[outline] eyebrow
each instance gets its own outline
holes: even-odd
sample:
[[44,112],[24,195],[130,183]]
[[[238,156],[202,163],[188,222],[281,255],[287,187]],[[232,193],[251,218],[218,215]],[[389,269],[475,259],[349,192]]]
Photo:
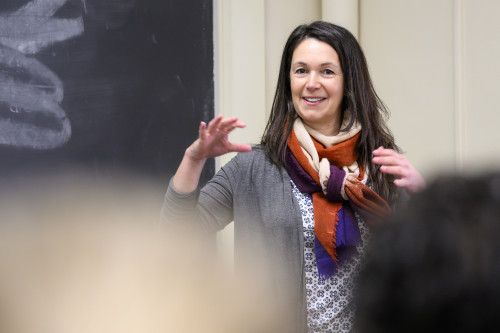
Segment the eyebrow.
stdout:
[[[336,64],[329,62],[324,63],[320,64],[321,67],[329,66],[333,66],[339,68],[341,68],[340,65],[336,65]],[[295,66],[299,65],[302,66],[307,66],[308,64],[304,62],[300,61],[293,63],[290,65]]]

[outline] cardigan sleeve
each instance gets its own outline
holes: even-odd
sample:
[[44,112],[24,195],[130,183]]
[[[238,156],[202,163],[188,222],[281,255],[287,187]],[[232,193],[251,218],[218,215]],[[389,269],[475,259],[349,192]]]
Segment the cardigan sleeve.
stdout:
[[201,190],[197,189],[191,193],[185,194],[177,191],[173,185],[173,177],[170,181],[165,196],[161,212],[161,223],[166,226],[177,228],[193,228],[198,231],[209,233],[217,232],[222,229],[233,220],[233,190],[240,171],[238,167],[238,157],[235,157],[220,170],[216,174]]

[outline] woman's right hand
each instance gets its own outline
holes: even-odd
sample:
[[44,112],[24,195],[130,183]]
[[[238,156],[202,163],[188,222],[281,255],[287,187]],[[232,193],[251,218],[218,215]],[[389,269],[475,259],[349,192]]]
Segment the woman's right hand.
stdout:
[[199,128],[199,137],[186,151],[186,156],[192,159],[200,161],[210,157],[216,157],[231,152],[247,152],[251,150],[250,146],[246,144],[238,144],[229,142],[228,134],[236,128],[242,128],[246,126],[243,122],[239,121],[237,117],[224,118],[221,114],[210,121],[207,126],[205,122],[201,122]]
[[208,126],[202,121],[199,128],[199,137],[186,151],[173,179],[173,185],[180,193],[190,193],[196,189],[199,183],[199,179],[205,162],[208,157],[216,157],[231,152],[246,152],[251,150],[250,146],[246,144],[235,144],[230,142],[227,135],[236,128],[242,128],[246,125],[235,117],[225,119],[220,115],[209,122]]

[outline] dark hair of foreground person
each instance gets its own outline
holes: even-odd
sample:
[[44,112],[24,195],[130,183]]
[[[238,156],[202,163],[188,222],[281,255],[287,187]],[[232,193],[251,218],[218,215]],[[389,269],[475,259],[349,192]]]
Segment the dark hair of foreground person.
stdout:
[[478,177],[450,177],[438,180],[411,200],[407,210],[393,216],[389,221],[374,232],[371,244],[370,256],[359,278],[359,288],[356,296],[357,312],[356,326],[359,333],[424,332],[500,332],[499,314],[500,302],[500,173]]

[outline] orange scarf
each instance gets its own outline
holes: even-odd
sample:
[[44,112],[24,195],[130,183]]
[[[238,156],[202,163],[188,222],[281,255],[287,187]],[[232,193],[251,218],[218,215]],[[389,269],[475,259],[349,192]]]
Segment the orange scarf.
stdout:
[[[312,192],[312,197],[315,225],[315,236],[334,261],[338,264],[336,245],[336,232],[339,218],[338,215],[342,207],[343,203],[329,201],[322,191]],[[388,204],[372,190],[362,183],[364,176],[364,169],[360,167],[359,177],[346,177],[344,189],[347,196],[354,204],[354,207],[375,215],[383,214],[390,211]],[[357,161],[358,155],[355,149],[356,143],[359,137],[360,132],[343,142],[337,144],[329,148],[325,148],[313,138],[313,142],[320,159],[326,158],[334,166],[340,168],[351,165]],[[303,151],[293,129],[288,141],[288,147],[302,169],[317,183],[321,186],[318,173],[312,166]]]

